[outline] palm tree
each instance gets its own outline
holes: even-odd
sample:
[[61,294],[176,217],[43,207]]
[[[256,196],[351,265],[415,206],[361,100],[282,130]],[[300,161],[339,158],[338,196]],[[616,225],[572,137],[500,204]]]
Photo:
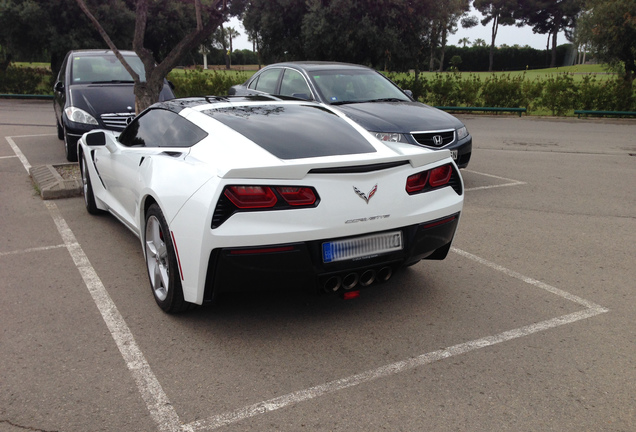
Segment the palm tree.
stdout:
[[471,43],[469,38],[465,37],[461,39],[459,39],[458,43],[462,44],[462,47],[465,48],[466,48],[466,45],[470,45]]
[[478,38],[473,42],[473,46],[480,47],[486,46],[486,43],[484,39]]
[[225,28],[226,36],[229,40],[229,64],[231,68],[231,54],[233,51],[233,38],[235,38],[241,35],[236,29],[232,27]]

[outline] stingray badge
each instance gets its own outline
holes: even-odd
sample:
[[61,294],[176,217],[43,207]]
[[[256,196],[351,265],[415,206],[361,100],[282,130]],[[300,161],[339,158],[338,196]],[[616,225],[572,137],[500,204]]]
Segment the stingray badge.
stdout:
[[368,195],[359,190],[357,187],[353,186],[353,188],[357,195],[359,196],[368,204],[370,199],[373,197],[377,190],[377,184],[373,186],[373,187],[368,193]]

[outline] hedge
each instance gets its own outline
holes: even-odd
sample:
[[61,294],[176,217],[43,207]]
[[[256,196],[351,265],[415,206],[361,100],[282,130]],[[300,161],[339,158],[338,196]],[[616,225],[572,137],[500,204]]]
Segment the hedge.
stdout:
[[[571,73],[556,73],[543,78],[528,79],[525,74],[494,74],[483,77],[476,74],[464,74],[448,72],[430,76],[407,74],[388,73],[388,77],[403,89],[410,89],[418,100],[436,106],[497,107],[526,108],[529,112],[548,111],[554,115],[571,115],[573,110],[636,111],[636,87],[630,85],[619,77],[600,80],[594,75],[588,75],[576,81]],[[171,72],[168,77],[174,84],[177,97],[200,95],[225,95],[231,86],[246,81],[248,76],[245,72],[205,71],[197,69]],[[6,71],[0,71],[0,94],[51,94],[49,69],[9,66]]]
[[416,81],[414,74],[409,75],[391,73],[387,76],[403,89],[410,89],[418,100],[433,106],[500,107],[516,108],[521,107],[526,108],[528,112],[546,110],[555,115],[566,115],[577,109],[611,111],[636,111],[636,87],[631,86],[619,77],[599,81],[594,75],[585,76],[582,80],[575,81],[571,73],[561,73],[549,75],[545,78],[527,79],[525,75],[493,74],[483,79],[476,74],[438,73],[428,78],[420,74]]

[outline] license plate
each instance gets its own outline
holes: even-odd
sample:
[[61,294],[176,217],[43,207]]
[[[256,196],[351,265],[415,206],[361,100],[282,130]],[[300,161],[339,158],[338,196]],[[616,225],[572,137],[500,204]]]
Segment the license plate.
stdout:
[[458,154],[458,150],[450,150],[451,156],[454,159],[452,160],[457,160]]
[[401,231],[391,232],[373,235],[322,243],[323,262],[327,263],[365,257],[401,250],[403,249],[403,239]]

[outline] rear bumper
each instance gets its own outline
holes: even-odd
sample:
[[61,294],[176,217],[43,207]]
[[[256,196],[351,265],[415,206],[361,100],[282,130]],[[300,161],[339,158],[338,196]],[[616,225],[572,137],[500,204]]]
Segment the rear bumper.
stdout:
[[457,213],[441,219],[401,228],[404,244],[402,250],[355,259],[328,263],[324,263],[322,257],[322,245],[325,241],[342,240],[332,239],[261,246],[253,248],[226,248],[214,249],[210,255],[204,297],[204,302],[211,301],[215,293],[298,287],[323,288],[327,291],[344,291],[344,280],[351,282],[356,278],[356,285],[366,286],[376,281],[386,280],[401,267],[414,263],[421,259],[444,259],[450,248],[461,214]]

